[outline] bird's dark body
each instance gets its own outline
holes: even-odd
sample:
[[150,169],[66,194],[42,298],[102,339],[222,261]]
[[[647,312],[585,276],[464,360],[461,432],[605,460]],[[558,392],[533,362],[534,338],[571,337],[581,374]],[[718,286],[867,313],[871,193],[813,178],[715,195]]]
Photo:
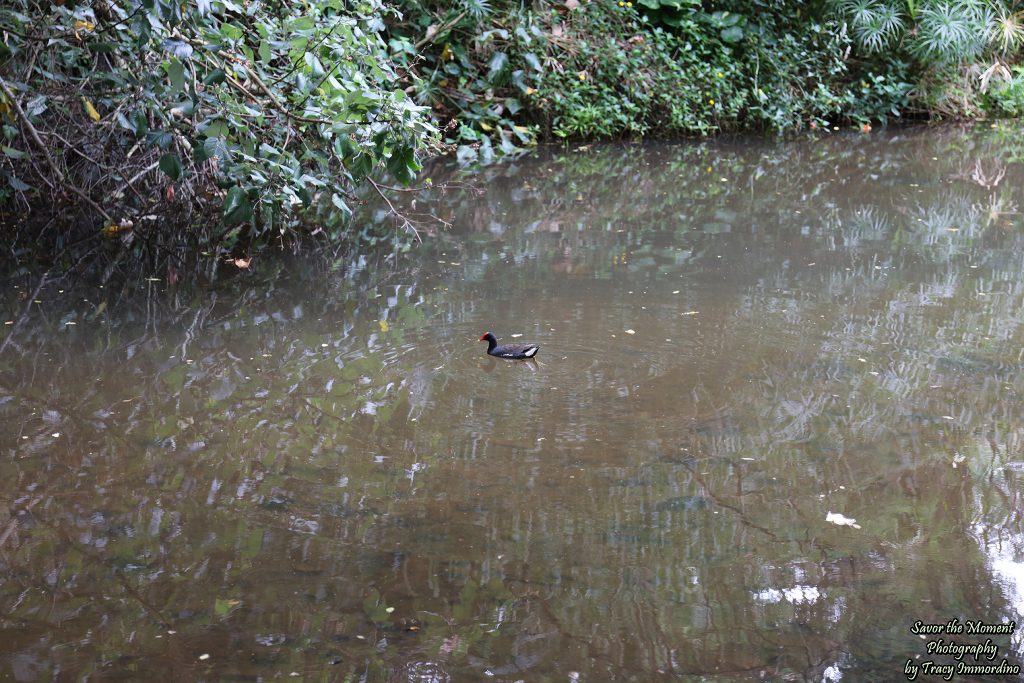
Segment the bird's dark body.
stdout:
[[489,345],[487,352],[489,355],[508,359],[525,360],[534,358],[539,350],[539,346],[535,344],[514,344],[498,345],[496,339],[492,333],[488,332],[480,337],[480,341],[487,341]]

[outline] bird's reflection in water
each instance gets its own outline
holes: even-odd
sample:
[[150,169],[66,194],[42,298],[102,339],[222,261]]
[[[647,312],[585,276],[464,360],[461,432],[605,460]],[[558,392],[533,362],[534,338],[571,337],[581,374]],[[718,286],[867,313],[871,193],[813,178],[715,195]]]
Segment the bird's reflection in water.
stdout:
[[510,360],[504,360],[500,361],[492,357],[488,357],[486,361],[479,363],[479,368],[488,373],[493,372],[499,363],[517,366],[528,366],[531,371],[536,371],[539,367],[538,361],[534,359]]

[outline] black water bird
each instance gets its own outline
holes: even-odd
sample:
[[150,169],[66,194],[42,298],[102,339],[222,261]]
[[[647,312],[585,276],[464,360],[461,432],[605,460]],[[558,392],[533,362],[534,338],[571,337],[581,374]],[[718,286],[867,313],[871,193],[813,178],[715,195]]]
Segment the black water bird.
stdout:
[[490,331],[479,337],[479,341],[488,341],[488,346],[487,353],[492,356],[503,358],[523,360],[534,358],[540,347],[535,344],[514,344],[498,345],[495,337]]

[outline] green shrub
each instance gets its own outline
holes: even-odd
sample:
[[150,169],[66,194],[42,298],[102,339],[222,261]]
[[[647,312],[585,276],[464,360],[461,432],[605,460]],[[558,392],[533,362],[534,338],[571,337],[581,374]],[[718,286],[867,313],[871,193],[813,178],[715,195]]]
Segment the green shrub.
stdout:
[[261,234],[295,225],[310,208],[325,203],[339,217],[347,214],[352,191],[373,174],[385,171],[407,183],[419,167],[418,157],[434,133],[426,113],[404,93],[379,34],[385,10],[380,0],[363,0],[351,10],[344,0],[311,0],[301,3],[236,3],[232,0],[202,0],[196,4],[154,0],[142,5],[112,2],[54,4],[17,0],[0,8],[0,33],[8,41],[0,46],[0,108],[7,114],[0,168],[8,193],[60,211],[63,199],[104,216],[110,235],[141,226],[142,214],[164,216],[207,206],[220,208],[224,223]]
[[1006,78],[992,79],[982,101],[984,108],[989,112],[999,116],[1016,117],[1024,116],[1024,67],[1015,66]]

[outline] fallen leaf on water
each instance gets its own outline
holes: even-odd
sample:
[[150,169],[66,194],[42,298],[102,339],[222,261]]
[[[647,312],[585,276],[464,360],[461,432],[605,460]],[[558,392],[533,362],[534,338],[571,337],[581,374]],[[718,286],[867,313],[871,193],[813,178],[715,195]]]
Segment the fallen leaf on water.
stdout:
[[855,519],[846,517],[840,513],[834,513],[829,511],[826,516],[826,522],[830,522],[837,525],[844,526],[850,526],[857,529],[862,528],[857,524]]
[[385,320],[380,320],[379,325],[381,332],[388,332],[390,328],[389,327],[389,323]]

